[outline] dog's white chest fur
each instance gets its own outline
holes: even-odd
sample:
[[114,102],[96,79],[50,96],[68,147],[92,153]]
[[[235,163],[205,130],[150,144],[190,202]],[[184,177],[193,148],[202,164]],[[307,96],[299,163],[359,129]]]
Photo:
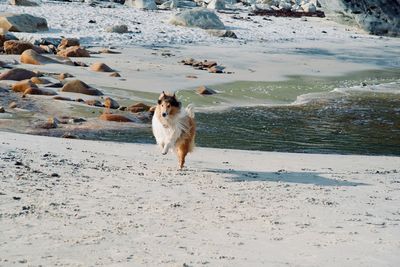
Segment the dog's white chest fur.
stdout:
[[173,121],[165,124],[162,123],[157,116],[153,116],[152,123],[152,127],[153,133],[156,139],[157,144],[159,144],[162,148],[167,144],[171,143],[173,146],[176,142],[176,141],[182,133],[182,129],[180,127],[176,127],[177,123]]

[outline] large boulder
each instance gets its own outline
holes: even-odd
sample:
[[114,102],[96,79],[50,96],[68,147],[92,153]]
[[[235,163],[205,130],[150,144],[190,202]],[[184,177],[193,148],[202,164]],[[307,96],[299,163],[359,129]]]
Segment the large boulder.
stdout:
[[11,5],[20,6],[37,6],[39,5],[35,2],[34,2],[27,0],[9,0],[9,4]]
[[379,35],[400,36],[400,0],[360,0],[356,1],[342,0],[319,0],[323,9],[328,16],[338,21],[346,24],[350,23],[354,23],[366,31],[372,34]]
[[17,40],[7,40],[9,41],[5,41],[3,45],[4,46],[4,50],[6,54],[15,54],[19,55],[23,53],[26,50],[35,48],[34,47],[34,45],[28,42]]
[[171,18],[169,22],[174,25],[177,25],[189,27],[196,27],[204,29],[221,29],[219,30],[226,29],[224,25],[217,15],[212,11],[207,9],[201,8],[198,8],[190,10],[186,10],[176,14]]
[[0,75],[0,80],[14,80],[19,81],[32,78],[38,76],[37,73],[33,72],[29,70],[19,68],[15,68],[1,74]]
[[127,0],[129,1],[125,1],[125,5],[129,6],[130,7],[134,7],[142,9],[150,10],[154,10],[157,9],[157,6],[154,0]]
[[46,19],[39,17],[34,16],[27,14],[0,13],[0,29],[3,29],[4,32],[10,31],[11,32],[32,32],[47,31],[48,29],[47,23]]
[[78,93],[89,95],[103,95],[103,93],[97,89],[91,87],[85,83],[79,80],[73,80],[68,82],[62,87],[61,91],[63,92],[67,92]]

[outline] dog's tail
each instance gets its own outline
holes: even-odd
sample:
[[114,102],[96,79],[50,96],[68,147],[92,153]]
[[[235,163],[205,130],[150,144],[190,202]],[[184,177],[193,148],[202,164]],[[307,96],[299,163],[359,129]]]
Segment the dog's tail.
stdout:
[[195,116],[194,110],[194,106],[191,104],[189,104],[186,108],[186,112],[190,118],[194,118]]

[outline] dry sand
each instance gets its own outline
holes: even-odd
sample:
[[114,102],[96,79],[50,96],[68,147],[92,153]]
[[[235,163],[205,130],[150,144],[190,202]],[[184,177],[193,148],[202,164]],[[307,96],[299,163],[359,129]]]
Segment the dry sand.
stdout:
[[294,266],[400,266],[400,230],[400,157],[388,157],[294,154],[209,149],[199,148],[188,158],[186,171],[176,171],[177,163],[173,154],[162,156],[154,145],[146,145],[61,139],[0,132],[0,265],[47,266]]

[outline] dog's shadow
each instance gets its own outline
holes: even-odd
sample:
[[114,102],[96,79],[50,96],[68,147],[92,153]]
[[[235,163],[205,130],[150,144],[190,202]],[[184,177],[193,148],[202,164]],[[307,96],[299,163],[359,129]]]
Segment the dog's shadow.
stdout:
[[306,184],[311,184],[319,186],[354,186],[367,185],[369,184],[358,182],[353,182],[345,180],[340,180],[329,178],[323,177],[320,173],[314,172],[288,172],[284,171],[272,172],[242,171],[229,169],[207,169],[208,172],[219,173],[228,175],[228,179],[230,179],[234,182],[254,181],[277,182],[289,183]]

